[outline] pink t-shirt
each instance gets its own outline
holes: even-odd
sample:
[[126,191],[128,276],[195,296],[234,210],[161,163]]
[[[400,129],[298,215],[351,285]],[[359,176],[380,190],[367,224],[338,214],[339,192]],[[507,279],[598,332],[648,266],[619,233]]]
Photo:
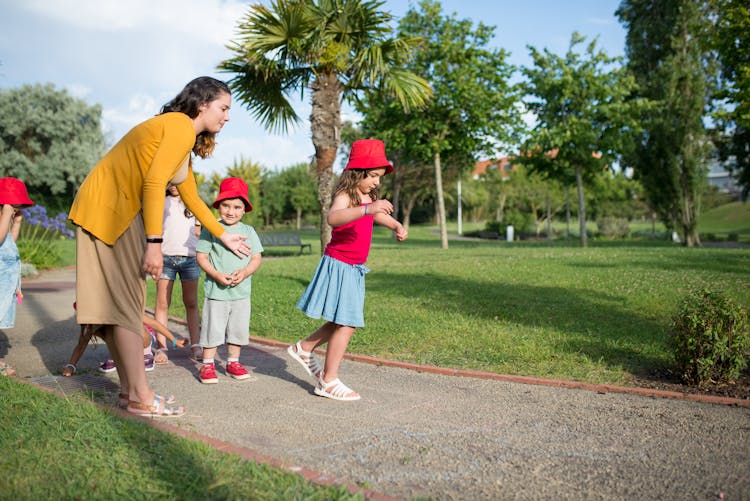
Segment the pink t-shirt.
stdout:
[[346,263],[355,265],[365,263],[368,256],[371,244],[374,220],[374,215],[365,215],[349,223],[333,228],[331,240],[326,247],[325,254]]

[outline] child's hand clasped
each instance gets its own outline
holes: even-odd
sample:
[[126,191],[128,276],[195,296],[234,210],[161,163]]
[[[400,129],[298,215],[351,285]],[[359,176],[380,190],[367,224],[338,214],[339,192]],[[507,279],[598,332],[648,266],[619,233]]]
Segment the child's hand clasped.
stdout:
[[240,284],[248,275],[244,268],[236,270],[229,275],[231,278],[231,286],[236,286]]

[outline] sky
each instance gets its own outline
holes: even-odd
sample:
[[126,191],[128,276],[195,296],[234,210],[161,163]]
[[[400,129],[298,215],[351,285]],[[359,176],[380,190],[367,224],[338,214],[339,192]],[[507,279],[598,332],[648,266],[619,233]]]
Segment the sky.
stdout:
[[[92,104],[101,104],[106,143],[112,145],[133,126],[154,115],[194,77],[207,75],[227,81],[232,75],[216,71],[216,65],[231,55],[226,45],[236,34],[236,25],[254,2],[227,0],[0,0],[0,89],[16,88],[26,84],[50,84]],[[496,27],[492,48],[504,48],[510,54],[507,62],[519,66],[531,65],[527,45],[562,55],[567,50],[572,33],[576,31],[591,39],[598,36],[598,46],[611,56],[623,56],[626,31],[613,15],[621,0],[441,0],[444,12]],[[238,102],[233,103],[229,121],[219,135],[213,157],[195,162],[196,171],[209,175],[214,172],[225,174],[227,167],[240,158],[248,159],[270,169],[279,169],[310,160],[314,153],[309,131],[310,95],[308,91],[302,101],[295,95],[295,109],[303,122],[285,134],[275,134],[264,130]],[[403,15],[414,1],[386,0],[383,8],[397,18]],[[346,106],[342,118],[357,121],[357,115]]]

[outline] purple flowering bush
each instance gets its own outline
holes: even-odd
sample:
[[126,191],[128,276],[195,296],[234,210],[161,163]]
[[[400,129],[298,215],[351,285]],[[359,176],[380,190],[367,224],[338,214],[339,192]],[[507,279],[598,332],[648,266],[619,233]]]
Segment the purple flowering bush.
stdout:
[[37,268],[49,268],[55,266],[59,259],[59,251],[54,241],[73,238],[75,234],[67,225],[67,214],[62,212],[53,218],[48,217],[45,206],[35,205],[28,208],[22,209],[23,219],[17,243],[21,260],[24,262],[33,264]]

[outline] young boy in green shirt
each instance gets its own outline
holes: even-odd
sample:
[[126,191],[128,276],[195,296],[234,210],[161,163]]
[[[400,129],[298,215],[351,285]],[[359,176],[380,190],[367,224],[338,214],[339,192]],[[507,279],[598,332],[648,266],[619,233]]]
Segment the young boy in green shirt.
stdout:
[[213,205],[220,213],[219,223],[229,232],[238,233],[246,237],[246,244],[251,248],[251,255],[240,258],[224,246],[221,241],[203,229],[196,250],[196,258],[199,266],[206,273],[200,342],[203,349],[203,363],[199,375],[200,381],[205,384],[218,383],[214,360],[217,348],[226,341],[227,347],[226,374],[237,380],[255,379],[239,362],[241,346],[248,345],[251,310],[251,277],[261,264],[263,248],[254,227],[242,223],[242,216],[253,209],[248,197],[248,185],[240,178],[228,178],[221,182],[219,195]]

